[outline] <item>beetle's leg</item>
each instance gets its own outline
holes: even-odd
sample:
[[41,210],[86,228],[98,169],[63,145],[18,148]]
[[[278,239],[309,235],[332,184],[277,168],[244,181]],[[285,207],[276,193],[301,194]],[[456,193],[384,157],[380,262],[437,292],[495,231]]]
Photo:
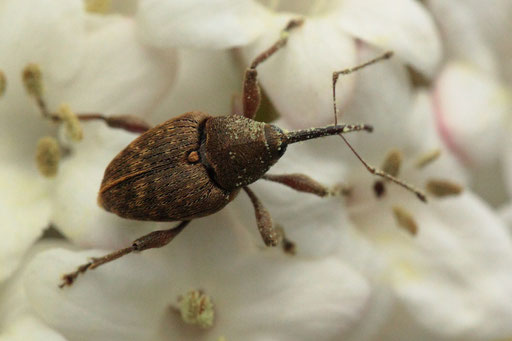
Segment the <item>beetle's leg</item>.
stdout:
[[107,116],[102,114],[96,113],[78,113],[77,118],[81,121],[88,121],[97,120],[104,121],[109,127],[121,129],[131,132],[138,133],[142,133],[150,129],[151,125],[145,121],[143,119],[133,115],[113,115]]
[[263,62],[285,45],[288,39],[289,31],[298,26],[302,25],[303,21],[302,19],[292,19],[283,30],[280,38],[269,48],[257,56],[252,62],[245,72],[243,87],[243,115],[248,118],[253,119],[255,116],[260,104],[261,94],[257,79],[257,71],[256,69],[259,64]]
[[79,275],[86,272],[87,270],[91,270],[124,256],[130,253],[143,251],[149,249],[162,247],[166,245],[188,225],[190,221],[183,221],[177,226],[171,229],[154,231],[135,240],[130,247],[118,250],[98,258],[92,258],[90,262],[84,264],[78,267],[76,271],[66,274],[62,276],[62,283],[58,286],[62,288],[66,286],[71,286]]
[[[81,121],[92,121],[97,120],[104,121],[109,127],[122,129],[131,132],[142,133],[151,128],[149,124],[139,117],[130,115],[114,115],[108,116],[98,113],[79,113],[75,116]],[[50,111],[44,97],[40,94],[33,95],[37,105],[43,117],[54,122],[60,122],[64,119],[58,113]]]
[[318,182],[307,175],[301,174],[295,173],[297,174],[282,174],[278,175],[266,174],[262,176],[262,180],[263,179],[279,183],[287,186],[297,191],[301,192],[310,193],[322,197],[329,195],[331,191],[328,187]]
[[249,197],[253,205],[254,206],[258,229],[266,246],[276,246],[280,243],[281,235],[276,230],[273,226],[273,223],[270,214],[257,197],[252,190],[247,187],[243,187],[243,188]]

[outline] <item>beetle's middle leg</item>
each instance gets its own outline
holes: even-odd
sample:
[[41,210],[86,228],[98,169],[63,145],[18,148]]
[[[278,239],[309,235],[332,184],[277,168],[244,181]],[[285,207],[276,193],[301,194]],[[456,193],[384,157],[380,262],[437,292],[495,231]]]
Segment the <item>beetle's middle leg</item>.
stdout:
[[269,48],[257,56],[252,62],[250,66],[246,69],[243,84],[243,94],[242,98],[243,104],[243,115],[248,118],[253,119],[255,116],[260,104],[261,94],[257,79],[257,71],[256,69],[258,65],[266,60],[285,45],[287,43],[289,31],[303,24],[303,19],[292,19],[283,30],[280,38]]
[[254,206],[258,229],[266,246],[277,246],[281,241],[282,235],[274,228],[272,220],[270,214],[257,197],[254,192],[247,187],[243,187],[243,188],[249,197],[253,205]]
[[84,264],[78,267],[76,271],[66,274],[62,276],[62,283],[58,286],[62,288],[66,286],[71,286],[79,275],[86,272],[87,270],[91,270],[122,257],[133,252],[140,252],[149,249],[163,247],[173,240],[191,221],[183,221],[177,226],[167,230],[162,230],[154,231],[139,238],[134,241],[131,246],[126,248],[117,250],[102,257],[96,258],[92,258],[90,262]]

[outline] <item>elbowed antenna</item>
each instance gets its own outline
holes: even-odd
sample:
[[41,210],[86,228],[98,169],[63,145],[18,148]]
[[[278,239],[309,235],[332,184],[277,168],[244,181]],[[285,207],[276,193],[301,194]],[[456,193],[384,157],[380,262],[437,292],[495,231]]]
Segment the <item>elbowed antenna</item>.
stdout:
[[313,128],[307,129],[288,132],[286,134],[287,140],[287,144],[290,144],[326,136],[337,135],[350,132],[357,131],[363,131],[372,132],[373,128],[371,125],[367,124],[349,125],[351,124],[345,124],[341,125],[331,125],[326,127],[320,128]]

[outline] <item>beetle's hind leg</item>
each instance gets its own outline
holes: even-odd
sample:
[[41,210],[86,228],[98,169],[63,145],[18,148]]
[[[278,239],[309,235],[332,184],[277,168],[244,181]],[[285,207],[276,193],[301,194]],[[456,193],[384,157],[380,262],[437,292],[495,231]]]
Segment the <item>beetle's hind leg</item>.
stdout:
[[71,286],[79,275],[84,273],[88,270],[91,270],[122,257],[130,253],[143,251],[149,249],[163,247],[173,240],[175,236],[179,234],[191,221],[183,221],[177,226],[171,229],[154,231],[135,240],[130,247],[118,250],[98,258],[92,258],[90,262],[84,264],[78,267],[76,271],[66,274],[62,276],[62,281],[59,287],[62,288],[66,286]]
[[245,73],[243,85],[243,94],[242,98],[243,108],[243,116],[244,116],[253,120],[259,107],[261,98],[261,94],[257,78],[257,71],[256,69],[258,65],[266,60],[285,45],[288,39],[288,35],[291,30],[303,24],[303,19],[294,19],[289,21],[287,25],[283,30],[279,39],[269,48],[257,56],[246,70]]

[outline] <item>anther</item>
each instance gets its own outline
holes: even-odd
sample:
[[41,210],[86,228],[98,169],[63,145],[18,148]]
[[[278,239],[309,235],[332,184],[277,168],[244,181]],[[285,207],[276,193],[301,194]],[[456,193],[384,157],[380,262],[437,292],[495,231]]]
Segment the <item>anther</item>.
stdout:
[[77,116],[71,109],[69,105],[65,104],[61,104],[57,113],[58,117],[64,124],[67,133],[70,139],[74,141],[78,141],[82,140],[83,136],[83,130],[81,125]]
[[193,324],[205,329],[213,326],[214,318],[214,307],[210,297],[198,290],[192,290],[179,299],[179,308],[183,321],[189,324]]
[[85,0],[84,7],[85,5],[85,10],[90,13],[105,14],[109,12],[111,8],[112,1],[110,0]]
[[44,89],[43,84],[42,77],[42,73],[38,64],[30,63],[23,69],[22,76],[23,83],[28,94],[35,97],[42,97]]
[[395,149],[391,149],[388,153],[382,165],[381,169],[386,173],[394,177],[397,177],[399,173],[402,162],[403,156],[402,158],[402,154],[399,150]]
[[36,158],[37,166],[39,170],[42,175],[49,178],[53,177],[57,174],[60,157],[60,149],[57,140],[52,137],[48,136],[40,139],[37,144],[36,154]]
[[391,209],[393,209],[393,213],[396,221],[399,226],[404,229],[412,235],[416,235],[418,231],[418,226],[411,213],[404,209],[403,207],[399,206],[395,206]]
[[1,98],[4,94],[6,90],[7,86],[7,80],[4,73],[0,70],[0,96]]
[[441,150],[439,149],[435,149],[421,155],[416,161],[415,164],[416,168],[422,168],[430,164],[438,159],[441,154]]
[[426,185],[426,190],[431,194],[437,197],[444,197],[458,195],[463,192],[463,187],[460,185],[449,180],[439,179],[429,179]]

